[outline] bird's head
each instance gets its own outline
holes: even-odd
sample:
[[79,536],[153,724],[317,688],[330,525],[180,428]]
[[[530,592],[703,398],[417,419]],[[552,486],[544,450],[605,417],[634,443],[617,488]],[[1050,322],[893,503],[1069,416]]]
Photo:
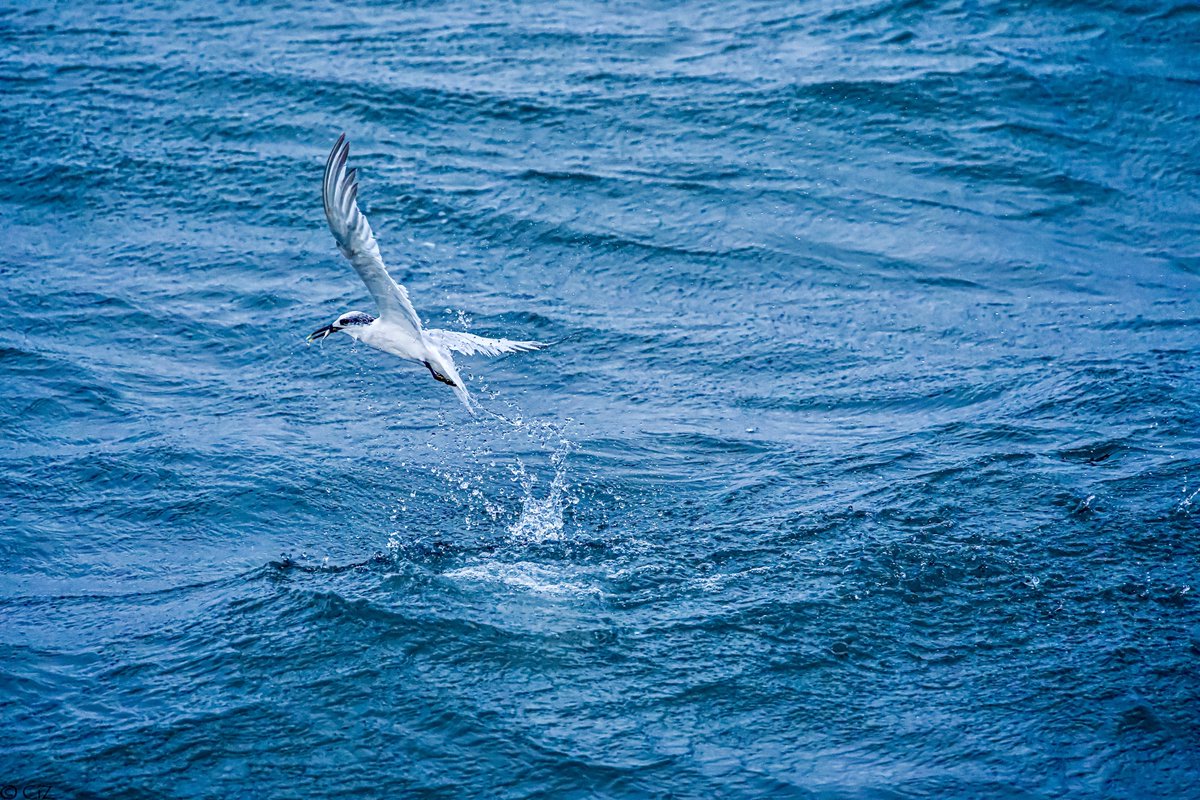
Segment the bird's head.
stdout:
[[361,326],[368,326],[376,319],[365,312],[352,311],[343,314],[331,324],[315,331],[306,338],[307,343],[325,338],[335,332],[345,330],[353,336]]

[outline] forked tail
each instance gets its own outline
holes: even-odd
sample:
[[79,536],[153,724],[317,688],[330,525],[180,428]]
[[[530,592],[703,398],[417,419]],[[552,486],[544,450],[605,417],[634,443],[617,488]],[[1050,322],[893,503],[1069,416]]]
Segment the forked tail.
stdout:
[[448,361],[446,366],[441,367],[451,375],[445,374],[437,369],[428,361],[423,361],[424,365],[429,371],[434,379],[451,387],[469,412],[474,416],[475,410],[461,378],[454,367],[452,362]]

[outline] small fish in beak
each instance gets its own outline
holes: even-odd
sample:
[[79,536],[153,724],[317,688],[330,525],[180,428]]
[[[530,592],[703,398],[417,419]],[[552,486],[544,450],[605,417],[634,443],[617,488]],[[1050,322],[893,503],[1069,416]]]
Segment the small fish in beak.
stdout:
[[327,337],[340,329],[332,325],[328,325],[311,333],[306,339],[307,344]]

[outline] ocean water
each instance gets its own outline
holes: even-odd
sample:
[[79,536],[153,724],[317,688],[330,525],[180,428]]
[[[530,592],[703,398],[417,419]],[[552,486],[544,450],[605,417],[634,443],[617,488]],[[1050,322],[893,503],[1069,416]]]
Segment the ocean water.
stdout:
[[[853,0],[843,3],[260,3],[11,3],[0,6],[0,501],[0,785],[55,798],[399,797],[578,798],[1179,798],[1200,796],[1200,15],[1196,4]],[[359,197],[391,266],[429,325],[554,343],[538,353],[459,360],[483,412],[473,418],[425,371],[339,337],[306,347],[305,334],[371,302],[325,230],[319,195],[325,153],[344,130],[363,180]]]

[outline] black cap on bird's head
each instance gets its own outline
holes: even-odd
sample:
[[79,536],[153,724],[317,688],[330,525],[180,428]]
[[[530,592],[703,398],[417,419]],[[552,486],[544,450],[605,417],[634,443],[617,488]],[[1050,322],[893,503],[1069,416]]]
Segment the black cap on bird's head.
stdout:
[[342,315],[333,323],[315,331],[306,338],[307,343],[325,338],[333,333],[347,328],[370,325],[376,319],[370,315],[363,312],[352,311]]

